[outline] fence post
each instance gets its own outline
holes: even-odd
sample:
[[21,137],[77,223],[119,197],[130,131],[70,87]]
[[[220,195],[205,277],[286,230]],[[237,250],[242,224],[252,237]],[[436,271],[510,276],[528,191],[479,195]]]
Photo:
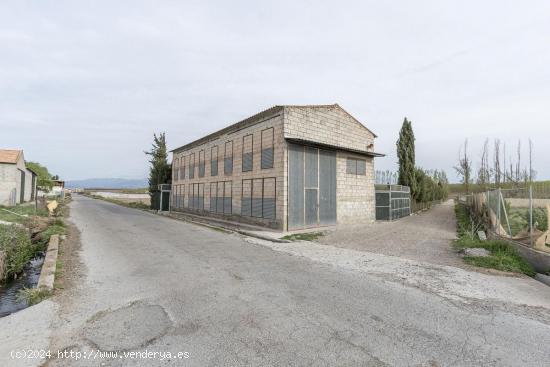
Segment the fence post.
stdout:
[[501,225],[501,190],[499,187],[497,194],[498,194],[497,207],[497,232],[499,236],[501,235],[500,231]]
[[530,238],[530,246],[533,247],[533,200],[532,185],[530,185],[529,188],[529,218]]

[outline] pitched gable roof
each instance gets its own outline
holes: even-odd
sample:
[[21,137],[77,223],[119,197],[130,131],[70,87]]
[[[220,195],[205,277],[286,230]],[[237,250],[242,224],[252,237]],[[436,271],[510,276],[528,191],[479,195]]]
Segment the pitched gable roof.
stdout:
[[335,108],[341,111],[348,116],[354,121],[362,128],[367,129],[365,130],[369,131],[376,139],[378,136],[352,115],[339,105],[340,104],[334,103],[336,104],[328,105],[288,105],[282,106],[280,107],[297,108],[315,108],[319,109],[330,108]]
[[182,150],[189,149],[193,147],[207,142],[225,133],[239,130],[259,122],[269,117],[271,118],[275,114],[284,110],[284,108],[316,108],[320,109],[333,108],[337,108],[352,118],[355,122],[368,131],[376,138],[378,136],[340,106],[336,104],[314,105],[276,105],[244,119],[231,125],[219,130],[170,151],[173,152],[177,152]]
[[16,164],[22,152],[21,150],[16,150],[0,149],[0,163]]

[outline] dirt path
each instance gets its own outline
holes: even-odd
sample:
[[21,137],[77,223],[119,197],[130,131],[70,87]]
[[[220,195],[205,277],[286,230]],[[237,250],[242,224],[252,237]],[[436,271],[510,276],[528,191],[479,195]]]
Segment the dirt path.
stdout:
[[446,265],[471,269],[462,260],[452,248],[451,241],[456,238],[456,221],[453,201],[450,200],[425,212],[392,222],[378,222],[370,224],[343,226],[319,240],[323,244],[352,249],[377,253],[440,265]]

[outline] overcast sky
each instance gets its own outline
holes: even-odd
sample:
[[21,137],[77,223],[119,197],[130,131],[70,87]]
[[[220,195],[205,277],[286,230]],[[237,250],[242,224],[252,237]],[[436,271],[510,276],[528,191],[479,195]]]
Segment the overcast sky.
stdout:
[[153,133],[165,130],[170,148],[177,147],[276,104],[340,104],[379,136],[374,149],[388,155],[376,161],[376,169],[395,169],[395,142],[404,116],[412,120],[417,142],[417,164],[428,169],[445,169],[451,178],[461,142],[468,137],[476,165],[484,138],[500,138],[507,142],[509,153],[521,138],[526,149],[530,136],[534,142],[535,167],[539,178],[550,178],[550,1],[333,1],[186,1],[2,1],[0,5],[0,147],[24,149],[27,160],[39,161],[66,179],[102,177],[146,178],[148,163],[143,151],[149,148]]

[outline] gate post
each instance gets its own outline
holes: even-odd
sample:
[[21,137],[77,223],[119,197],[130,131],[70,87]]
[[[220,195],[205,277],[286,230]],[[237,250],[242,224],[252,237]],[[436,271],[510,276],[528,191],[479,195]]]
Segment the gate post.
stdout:
[[530,185],[529,188],[529,218],[530,238],[530,246],[533,247],[533,200],[532,185]]

